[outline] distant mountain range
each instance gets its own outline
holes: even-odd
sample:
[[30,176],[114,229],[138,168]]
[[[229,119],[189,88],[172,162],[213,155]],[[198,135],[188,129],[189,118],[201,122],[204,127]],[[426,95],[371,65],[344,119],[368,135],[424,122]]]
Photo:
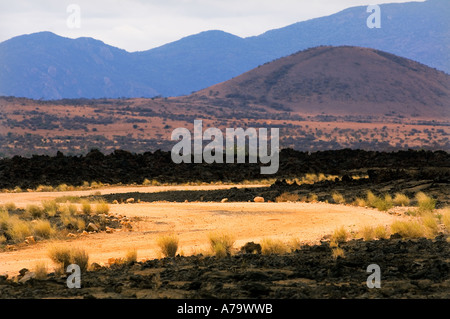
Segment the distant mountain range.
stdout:
[[230,79],[263,64],[308,48],[325,45],[346,45],[373,48],[411,59],[446,72],[450,74],[450,2],[446,0],[427,0],[429,1],[381,5],[381,29],[369,29],[365,24],[370,13],[365,12],[367,7],[354,7],[329,16],[301,22],[253,37],[242,38],[220,31],[206,31],[147,51],[131,53],[105,44],[101,41],[90,38],[69,39],[47,32],[19,36],[0,43],[0,95],[26,97],[35,99],[144,97],[185,95]]

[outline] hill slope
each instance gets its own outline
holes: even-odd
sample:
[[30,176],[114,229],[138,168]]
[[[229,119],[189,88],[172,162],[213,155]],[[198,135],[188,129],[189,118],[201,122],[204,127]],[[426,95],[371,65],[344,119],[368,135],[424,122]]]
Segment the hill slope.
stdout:
[[307,48],[323,45],[348,45],[374,48],[412,59],[450,73],[450,3],[446,0],[427,0],[429,1],[381,5],[382,29],[369,29],[366,25],[367,16],[366,7],[354,7],[329,16],[301,22],[253,37],[242,38],[220,31],[203,32],[148,51],[131,53],[107,45],[100,41],[88,38],[68,39],[46,32],[16,37],[0,44],[0,95],[25,97],[37,99],[124,97],[151,97],[156,95],[171,96],[184,95],[227,80],[262,64]]
[[412,117],[450,117],[450,76],[445,73],[416,62],[377,50],[357,47],[317,47],[282,58],[247,72],[233,79],[213,86],[194,94],[198,96],[212,96],[216,99],[232,99],[245,100],[256,105],[270,106],[275,109],[314,114],[347,114],[370,115],[394,114]]

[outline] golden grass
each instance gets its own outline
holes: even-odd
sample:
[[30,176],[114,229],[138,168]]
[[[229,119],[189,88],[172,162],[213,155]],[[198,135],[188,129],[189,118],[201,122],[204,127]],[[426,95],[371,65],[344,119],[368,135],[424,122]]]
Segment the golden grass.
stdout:
[[332,258],[336,260],[336,259],[340,257],[340,258],[344,258],[345,257],[345,253],[343,249],[339,247],[337,247],[332,249]]
[[127,251],[125,258],[125,261],[128,263],[133,263],[137,261],[137,251],[136,249],[132,249],[132,250]]
[[89,257],[88,253],[82,248],[71,248],[64,246],[58,245],[54,245],[49,247],[48,251],[48,255],[51,260],[60,267],[63,272],[65,272],[65,269],[71,264],[75,264],[79,266],[82,271],[84,271],[88,268]]
[[375,231],[374,227],[370,226],[364,226],[360,231],[360,236],[366,241],[374,240],[376,236],[375,235]]
[[375,237],[379,239],[387,239],[389,237],[389,233],[386,227],[381,225],[375,227],[374,232]]
[[360,207],[363,207],[367,206],[366,200],[362,198],[357,197],[353,202],[352,205]]
[[175,235],[171,234],[173,235],[166,235],[160,236],[157,240],[158,247],[160,248],[162,254],[166,257],[175,257],[178,249],[179,242],[179,238]]
[[35,278],[39,280],[44,280],[47,278],[48,270],[47,264],[44,262],[39,262],[35,264],[34,268]]
[[337,192],[334,192],[332,195],[333,201],[337,204],[344,204],[346,203],[345,199],[343,195]]
[[81,203],[81,210],[84,214],[88,214],[88,215],[92,213],[92,208],[90,202],[86,200],[82,200]]
[[289,252],[289,246],[282,241],[281,240],[266,238],[261,241],[261,253],[265,255],[276,254],[285,254]]
[[431,213],[426,213],[421,216],[421,220],[423,224],[425,227],[425,233],[426,237],[433,238],[437,235],[439,231],[438,228],[438,223],[436,217]]
[[419,192],[415,195],[415,200],[416,198],[417,202],[419,213],[427,212],[431,212],[435,210],[436,200],[430,197],[424,193],[423,192]]
[[110,210],[110,209],[109,205],[105,202],[100,202],[96,204],[95,209],[95,213],[98,214],[108,214]]
[[390,227],[391,233],[395,234],[399,234],[401,237],[406,238],[417,238],[424,237],[425,235],[425,231],[424,226],[420,222],[415,220],[410,220],[412,221],[394,221],[391,225]]
[[341,227],[336,229],[335,229],[331,237],[331,241],[333,241],[337,243],[345,242],[348,239],[349,235],[348,231],[346,230],[344,226]]
[[397,206],[408,206],[410,203],[410,199],[404,194],[400,193],[396,193],[394,199],[393,198],[393,203]]
[[234,243],[234,238],[235,237],[230,234],[217,232],[213,232],[208,235],[211,250],[213,254],[217,257],[221,257],[230,256]]
[[43,210],[47,215],[51,217],[55,216],[59,209],[59,204],[54,200],[45,200],[41,202],[41,203]]
[[299,201],[300,197],[299,195],[294,193],[285,192],[280,195],[276,197],[275,201],[278,202],[295,202]]
[[33,234],[36,236],[47,239],[53,237],[56,232],[56,231],[52,226],[48,220],[38,220],[32,225],[33,230]]
[[27,205],[25,210],[25,214],[34,218],[39,218],[43,217],[45,213],[44,212],[41,207],[40,207],[37,205]]
[[6,232],[13,241],[14,242],[20,242],[24,240],[24,239],[32,234],[31,230],[30,223],[22,220],[20,219],[16,216],[13,216],[8,219],[7,229]]

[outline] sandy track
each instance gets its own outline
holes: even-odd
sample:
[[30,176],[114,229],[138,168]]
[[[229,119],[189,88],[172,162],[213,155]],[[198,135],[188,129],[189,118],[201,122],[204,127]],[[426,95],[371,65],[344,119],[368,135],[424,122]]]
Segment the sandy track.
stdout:
[[[123,257],[130,249],[138,249],[138,260],[161,257],[155,241],[158,236],[167,233],[176,233],[180,239],[180,251],[187,255],[206,251],[208,247],[207,235],[213,231],[223,231],[232,233],[236,239],[235,247],[240,247],[248,241],[259,241],[263,238],[276,238],[289,241],[295,238],[299,241],[313,243],[321,239],[324,235],[332,233],[337,227],[344,226],[351,230],[356,230],[365,225],[388,225],[397,217],[375,210],[350,206],[319,203],[194,203],[177,203],[155,202],[149,203],[111,205],[111,212],[131,217],[140,217],[140,221],[135,223],[133,232],[99,233],[76,239],[41,242],[16,251],[0,252],[0,274],[15,274],[22,268],[32,269],[38,261],[45,261],[51,268],[53,265],[46,255],[48,246],[54,243],[82,247],[88,251],[91,262],[104,263],[111,257]],[[24,193],[20,194],[0,194],[0,203],[9,202],[16,202],[18,206],[63,195],[63,193]],[[131,187],[103,189],[102,194],[134,191]],[[212,189],[217,186],[194,187],[190,189]],[[161,191],[162,187],[152,187],[145,191]],[[67,192],[71,195],[80,195],[81,192]],[[180,189],[190,188],[182,185]],[[87,190],[86,195],[93,192]],[[143,192],[144,188],[138,190]]]

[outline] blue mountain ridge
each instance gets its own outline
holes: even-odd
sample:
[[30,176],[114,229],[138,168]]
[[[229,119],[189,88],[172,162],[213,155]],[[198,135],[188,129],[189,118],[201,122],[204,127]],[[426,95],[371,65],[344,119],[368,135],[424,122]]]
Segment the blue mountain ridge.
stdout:
[[72,39],[61,37],[50,32],[41,32],[16,37],[0,43],[0,95],[39,99],[143,97],[184,95],[230,79],[263,64],[308,48],[324,45],[340,46],[345,45],[374,48],[414,60],[446,72],[450,74],[450,0],[429,0],[424,2],[393,3],[381,5],[381,29],[369,29],[365,23],[369,15],[366,6],[353,7],[329,16],[296,23],[279,29],[271,30],[257,36],[243,38],[218,30],[205,31],[150,50],[138,52],[128,52],[91,38]]

